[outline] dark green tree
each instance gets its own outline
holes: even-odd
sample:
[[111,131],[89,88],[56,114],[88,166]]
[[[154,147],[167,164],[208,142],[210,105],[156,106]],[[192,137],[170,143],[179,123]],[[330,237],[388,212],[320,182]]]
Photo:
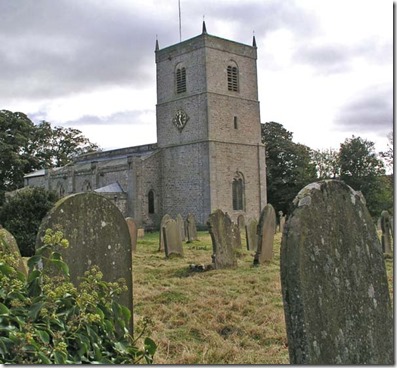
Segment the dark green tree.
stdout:
[[303,187],[309,183],[316,180],[316,171],[315,166],[311,159],[311,152],[310,148],[304,145],[295,143],[292,140],[293,134],[285,129],[281,124],[274,122],[268,122],[262,125],[262,140],[265,144],[266,149],[267,187],[268,202],[272,204],[277,211],[282,211],[288,214],[288,208],[292,200]]
[[348,138],[340,146],[339,154],[340,174],[340,179],[357,191],[361,191],[366,199],[368,209],[372,216],[379,216],[382,210],[391,207],[390,198],[390,183],[385,178],[385,169],[382,160],[378,158],[375,152],[374,143],[360,137],[355,137],[353,134],[352,138]]
[[32,171],[39,168],[39,164],[35,157],[30,154],[30,148],[35,130],[35,126],[27,116],[20,112],[13,112],[6,110],[0,110],[0,204],[4,201],[4,192],[14,190],[23,186],[23,177],[24,173]]
[[320,179],[334,179],[338,178],[340,174],[339,159],[339,152],[331,148],[330,149],[320,150],[312,150],[312,160],[315,165],[317,173],[317,177]]
[[35,247],[36,235],[42,220],[49,210],[51,209],[58,198],[54,192],[47,191],[43,188],[33,188],[28,187],[17,190],[0,208],[0,224],[5,228],[12,233],[16,240],[22,256],[28,257],[33,255],[35,251]]
[[81,154],[98,150],[98,145],[91,143],[78,129],[58,127],[52,128],[50,123],[44,121],[36,126],[25,114],[18,112],[13,112],[6,110],[0,110],[0,206],[4,199],[5,192],[14,190],[23,187],[23,178],[25,174],[39,169],[57,167],[65,165],[72,161],[73,158]]
[[73,158],[85,153],[96,151],[100,148],[95,144],[90,142],[89,139],[84,136],[80,130],[72,128],[55,127],[53,128],[49,122],[43,121],[36,126],[34,143],[31,147],[31,153],[39,159],[40,163],[43,168],[61,167],[71,162]]

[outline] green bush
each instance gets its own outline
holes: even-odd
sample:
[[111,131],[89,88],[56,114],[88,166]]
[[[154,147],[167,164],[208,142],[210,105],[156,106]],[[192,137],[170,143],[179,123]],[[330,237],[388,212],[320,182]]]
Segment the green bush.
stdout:
[[15,237],[22,256],[29,257],[33,255],[35,250],[36,235],[42,220],[49,210],[52,208],[58,197],[55,192],[48,191],[43,188],[33,188],[27,187],[17,191],[14,195],[7,200],[0,209],[0,224],[10,232]]
[[59,231],[47,230],[44,240],[44,245],[36,251],[36,255],[28,259],[29,273],[27,278],[16,269],[17,257],[0,251],[0,363],[23,364],[89,364],[93,363],[112,364],[135,364],[142,360],[152,364],[157,345],[147,336],[138,348],[138,341],[142,340],[146,325],[137,338],[133,338],[127,328],[131,320],[130,309],[114,301],[114,296],[124,291],[125,285],[122,280],[112,283],[103,281],[101,271],[95,266],[85,273],[78,287],[70,283],[68,266],[63,260],[57,248],[68,246],[68,242]]

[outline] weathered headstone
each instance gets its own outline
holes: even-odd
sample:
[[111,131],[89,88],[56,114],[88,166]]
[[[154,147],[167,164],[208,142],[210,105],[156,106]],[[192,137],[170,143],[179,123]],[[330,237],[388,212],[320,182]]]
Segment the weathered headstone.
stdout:
[[246,234],[247,250],[251,251],[255,251],[257,250],[258,236],[257,230],[258,224],[257,220],[253,218],[248,220],[248,222],[246,226]]
[[135,252],[136,250],[137,244],[138,230],[136,221],[133,218],[129,217],[128,217],[124,220],[126,220],[130,235],[131,241],[131,248],[132,252]]
[[70,270],[71,281],[77,286],[79,282],[78,277],[83,276],[85,271],[94,265],[98,266],[102,272],[104,281],[114,282],[121,278],[125,278],[128,291],[120,295],[117,300],[132,311],[132,257],[130,236],[127,224],[122,214],[112,202],[101,195],[91,192],[70,195],[59,200],[51,210],[47,213],[40,226],[36,240],[36,248],[41,246],[46,229],[61,230],[69,243],[69,247],[60,251]]
[[236,224],[232,223],[232,227],[233,243],[233,247],[236,249],[241,249],[242,247],[242,245],[240,231],[238,224]]
[[186,241],[189,243],[194,241],[198,239],[197,234],[196,220],[194,214],[190,214],[192,213],[188,214],[186,221],[186,231],[188,240]]
[[16,269],[20,272],[24,274],[26,276],[28,275],[28,271],[22,258],[16,240],[12,234],[4,228],[3,229],[0,225],[0,247],[4,253],[9,254],[14,254],[16,258],[17,264],[17,265]]
[[207,223],[211,237],[213,246],[213,253],[212,257],[215,269],[232,268],[237,267],[237,261],[233,244],[233,229],[232,231],[233,224],[228,214],[219,209],[210,214]]
[[273,256],[273,246],[274,236],[276,228],[276,217],[274,208],[271,204],[267,204],[262,210],[259,222],[257,229],[258,237],[257,248],[256,253],[254,259],[254,265],[262,264],[266,261],[272,260]]
[[280,211],[278,212],[279,216],[279,232],[282,233],[283,233],[285,223],[286,219],[286,217],[284,216],[282,211]]
[[172,219],[170,215],[166,214],[162,217],[162,219],[160,224],[159,237],[159,251],[164,251],[165,249],[163,232],[162,230],[165,223],[171,219]]
[[391,246],[391,220],[388,211],[385,210],[381,212],[381,226],[382,234],[381,239],[382,249],[384,253],[389,253],[389,255],[392,251]]
[[181,236],[179,224],[174,219],[170,219],[166,221],[162,229],[163,233],[166,257],[175,256],[183,256],[183,252]]
[[244,215],[240,214],[237,218],[237,223],[240,230],[240,232],[245,230],[246,223]]
[[184,221],[181,215],[179,213],[176,217],[176,221],[180,232],[181,241],[185,241],[186,239],[185,230],[185,226]]
[[138,228],[137,233],[137,237],[139,238],[143,238],[145,236],[145,232],[144,228]]
[[384,260],[380,242],[363,197],[341,181],[327,180],[311,184],[302,189],[294,199],[292,210],[286,224],[281,247],[281,281],[290,359],[291,364],[337,365],[370,364],[394,364],[393,321]]

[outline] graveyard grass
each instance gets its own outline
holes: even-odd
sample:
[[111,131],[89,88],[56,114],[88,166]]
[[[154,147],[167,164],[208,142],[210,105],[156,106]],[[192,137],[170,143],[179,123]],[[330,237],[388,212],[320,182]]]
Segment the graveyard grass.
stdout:
[[137,251],[133,257],[133,281],[134,313],[135,323],[144,317],[149,317],[153,323],[150,334],[158,346],[154,361],[155,364],[275,364],[288,363],[288,353],[279,276],[279,257],[280,235],[276,235],[275,257],[272,261],[258,267],[252,267],[254,252],[243,249],[238,253],[238,267],[234,269],[193,272],[189,271],[189,264],[211,264],[212,244],[209,232],[198,232],[199,240],[192,243],[184,244],[184,258],[165,259],[164,252],[158,252],[158,233],[147,234],[144,239],[138,240]]
[[[188,269],[190,264],[211,264],[212,245],[209,232],[198,232],[199,240],[189,244],[184,243],[184,258],[165,259],[164,252],[159,252],[159,233],[147,233],[143,239],[138,239],[137,250],[133,257],[133,273],[134,323],[137,327],[147,317],[152,323],[148,332],[158,346],[154,359],[154,364],[289,364],[289,360],[281,291],[279,268],[281,233],[275,235],[273,260],[258,267],[252,267],[254,253],[243,248],[238,254],[238,269],[220,270],[213,270],[205,272],[193,272]],[[390,292],[393,293],[393,260],[389,257],[386,262]],[[245,244],[244,237],[241,244]]]

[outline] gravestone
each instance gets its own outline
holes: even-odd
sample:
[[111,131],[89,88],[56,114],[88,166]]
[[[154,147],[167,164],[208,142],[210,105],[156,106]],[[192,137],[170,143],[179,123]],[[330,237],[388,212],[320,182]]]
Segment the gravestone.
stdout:
[[381,216],[381,226],[382,234],[381,238],[382,248],[383,252],[388,254],[392,253],[391,244],[391,220],[388,211],[382,211]]
[[187,242],[189,243],[194,241],[198,239],[197,234],[196,220],[194,214],[191,214],[191,213],[187,216],[186,223],[186,234],[188,239]]
[[132,218],[130,217],[128,217],[124,220],[126,220],[130,235],[131,241],[131,248],[132,252],[136,252],[138,234],[138,230],[136,221]]
[[245,230],[246,223],[244,215],[240,214],[237,218],[237,223],[240,230],[240,232]]
[[139,238],[143,238],[145,236],[145,232],[144,228],[138,228],[137,233],[137,237]]
[[71,280],[75,285],[79,284],[78,277],[83,276],[90,266],[97,265],[102,272],[104,281],[114,282],[121,278],[125,278],[128,291],[123,293],[116,300],[129,308],[132,314],[132,262],[131,241],[128,226],[122,214],[113,202],[98,194],[91,192],[70,195],[59,200],[51,210],[47,213],[40,226],[36,240],[36,248],[43,246],[42,239],[47,229],[61,230],[69,243],[69,248],[59,250],[69,267]]
[[185,226],[184,221],[181,215],[179,213],[176,217],[176,221],[180,232],[180,237],[182,242],[186,240],[185,230]]
[[166,214],[162,217],[162,219],[160,224],[159,237],[159,251],[164,251],[165,249],[163,232],[162,229],[166,222],[172,219],[170,215]]
[[279,216],[279,232],[282,233],[283,233],[285,223],[286,219],[286,217],[284,216],[282,211],[280,211],[278,212]]
[[254,259],[254,265],[262,264],[266,261],[270,261],[273,257],[273,246],[274,236],[276,228],[276,217],[274,208],[271,204],[267,204],[262,210],[259,222],[257,229],[258,236],[257,247],[256,253]]
[[181,239],[180,227],[176,220],[171,219],[166,221],[162,229],[164,241],[166,257],[175,256],[183,256],[182,240]]
[[228,214],[219,209],[210,214],[207,223],[211,237],[213,246],[213,252],[212,259],[214,264],[214,268],[218,269],[229,268],[233,268],[237,267],[237,261],[235,253],[235,249],[233,243],[233,229],[232,231],[233,224]]
[[241,237],[240,232],[239,225],[237,224],[232,223],[232,227],[233,243],[233,247],[236,249],[241,249],[242,247]]
[[380,242],[361,193],[355,191],[344,183],[336,180],[326,180],[311,184],[302,189],[295,198],[283,235],[281,250],[281,281],[290,359],[291,364],[313,364],[317,365],[393,364],[394,360],[393,333],[393,319],[384,260]]
[[28,271],[22,258],[16,240],[12,234],[4,228],[3,229],[0,225],[0,247],[3,252],[7,254],[14,254],[16,258],[17,263],[16,268],[19,272],[23,273],[26,277],[28,275]]
[[247,250],[252,251],[256,251],[257,249],[258,235],[257,231],[258,223],[256,219],[253,218],[248,220],[248,222],[246,226],[246,234]]

